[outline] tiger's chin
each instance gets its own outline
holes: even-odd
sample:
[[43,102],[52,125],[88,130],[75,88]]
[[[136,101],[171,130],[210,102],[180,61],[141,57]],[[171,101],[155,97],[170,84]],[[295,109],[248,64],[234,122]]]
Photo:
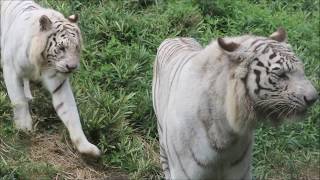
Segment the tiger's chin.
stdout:
[[[266,120],[263,122],[272,122],[270,123],[274,126],[278,126],[284,123],[289,123],[293,122],[302,121],[304,120],[307,113],[307,108],[303,108],[305,109],[295,109],[288,112],[277,112],[271,111],[268,113],[260,113],[259,116],[260,118],[258,119]],[[271,112],[275,112],[273,113],[269,113]]]
[[57,73],[63,76],[68,76],[74,72],[75,71],[70,71],[62,69],[55,69],[56,73]]

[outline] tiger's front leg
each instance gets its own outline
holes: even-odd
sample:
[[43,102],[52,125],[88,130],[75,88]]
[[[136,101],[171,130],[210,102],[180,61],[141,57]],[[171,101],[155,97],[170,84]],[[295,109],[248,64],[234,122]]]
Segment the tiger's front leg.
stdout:
[[16,128],[25,131],[31,131],[32,129],[32,119],[30,114],[29,109],[28,101],[25,95],[23,86],[22,81],[22,79],[18,77],[18,76],[13,68],[7,65],[3,65],[3,74],[7,90],[12,106],[13,106],[14,120]]
[[75,101],[68,78],[66,77],[57,77],[60,75],[54,74],[43,74],[43,82],[52,95],[53,106],[54,106],[56,112],[67,128],[69,132],[71,140],[77,149],[80,153],[87,154],[93,156],[100,156],[100,150],[94,145],[89,142],[86,137],[82,129],[78,112]]

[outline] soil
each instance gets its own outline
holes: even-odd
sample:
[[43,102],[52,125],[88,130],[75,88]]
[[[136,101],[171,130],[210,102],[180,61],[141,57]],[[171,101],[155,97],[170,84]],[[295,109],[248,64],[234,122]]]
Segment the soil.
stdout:
[[99,160],[88,157],[82,156],[74,150],[71,144],[67,138],[63,136],[63,133],[59,134],[60,133],[45,134],[37,133],[36,137],[31,139],[31,144],[29,154],[30,158],[34,161],[41,162],[45,162],[55,167],[59,171],[54,179],[72,179],[83,180],[81,179],[90,180],[98,180],[102,179],[113,180],[124,180],[129,179],[128,176],[116,169],[102,167],[100,163],[98,163]]

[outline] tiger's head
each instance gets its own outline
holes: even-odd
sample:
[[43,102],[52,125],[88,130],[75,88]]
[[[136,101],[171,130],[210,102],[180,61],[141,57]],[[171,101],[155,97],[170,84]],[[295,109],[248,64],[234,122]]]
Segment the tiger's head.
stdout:
[[318,93],[315,88],[305,75],[302,61],[296,56],[291,47],[286,40],[287,35],[284,29],[280,28],[269,37],[243,36],[235,38],[219,38],[218,43],[221,49],[229,56],[232,61],[233,71],[232,78],[238,79],[243,85],[245,89],[246,95],[250,100],[256,115],[262,119],[266,118],[278,123],[280,120],[299,116],[304,114],[307,108],[313,104],[319,98]]
[[43,42],[35,42],[41,50],[41,65],[49,69],[53,69],[59,72],[64,74],[68,74],[72,72],[78,68],[80,64],[81,36],[80,30],[76,23],[77,23],[78,17],[77,15],[71,15],[66,19],[62,16],[51,18],[46,15],[42,15],[39,20],[39,34],[37,39]]

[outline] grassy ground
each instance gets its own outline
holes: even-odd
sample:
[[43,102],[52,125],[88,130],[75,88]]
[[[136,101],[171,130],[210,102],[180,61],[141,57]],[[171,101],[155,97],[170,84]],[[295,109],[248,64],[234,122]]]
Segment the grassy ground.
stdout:
[[[89,138],[103,150],[103,157],[95,162],[90,162],[79,157],[71,147],[67,133],[54,112],[48,96],[37,84],[33,85],[33,94],[38,96],[32,103],[31,109],[34,122],[35,134],[29,135],[14,130],[12,123],[12,111],[0,73],[0,179],[45,179],[102,178],[129,177],[133,179],[160,179],[161,175],[158,160],[158,150],[155,117],[152,109],[151,94],[152,65],[157,47],[166,37],[189,36],[196,38],[204,45],[217,36],[229,36],[250,33],[261,35],[268,35],[281,25],[288,30],[289,41],[305,64],[306,73],[320,91],[320,79],[319,1],[309,0],[302,1],[242,0],[237,1],[227,0],[210,1],[206,0],[181,1],[141,0],[63,0],[59,1],[49,0],[39,0],[41,4],[57,9],[67,15],[74,13],[80,14],[80,25],[84,39],[84,47],[81,70],[73,76],[72,82],[84,129]],[[320,107],[319,103],[309,111],[305,121],[276,128],[264,125],[257,127],[254,149],[253,169],[256,179],[319,179],[320,159],[319,123],[320,115]]]

